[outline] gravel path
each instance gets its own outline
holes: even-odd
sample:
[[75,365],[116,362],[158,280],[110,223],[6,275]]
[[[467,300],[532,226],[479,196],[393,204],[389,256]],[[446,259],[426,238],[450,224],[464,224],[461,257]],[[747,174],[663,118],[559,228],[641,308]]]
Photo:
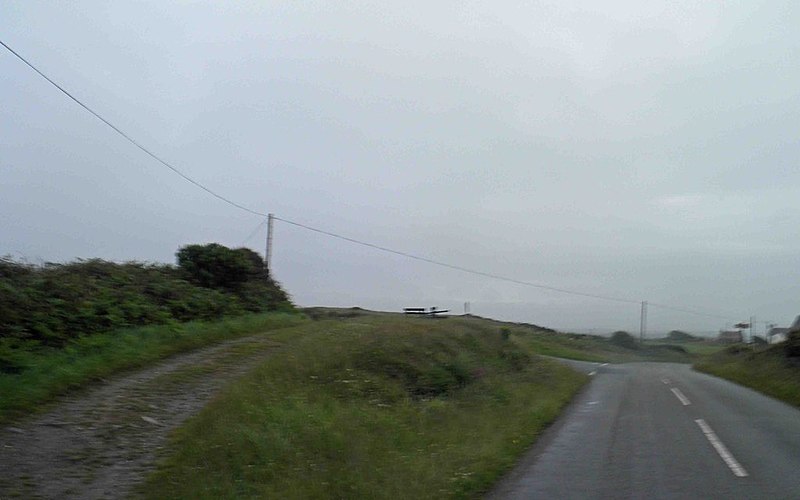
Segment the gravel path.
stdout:
[[0,430],[0,498],[73,498],[90,499],[127,497],[152,468],[171,431],[201,409],[225,383],[242,374],[278,346],[265,334],[230,341],[186,354],[172,357],[146,369],[121,376],[64,398],[45,413]]

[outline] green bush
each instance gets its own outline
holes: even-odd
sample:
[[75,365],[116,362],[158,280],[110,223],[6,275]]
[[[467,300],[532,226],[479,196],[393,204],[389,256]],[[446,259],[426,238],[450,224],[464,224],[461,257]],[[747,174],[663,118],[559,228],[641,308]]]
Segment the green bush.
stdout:
[[176,254],[178,266],[190,281],[207,288],[236,291],[253,277],[257,277],[263,270],[263,263],[257,253],[258,265],[248,252],[255,253],[245,248],[233,250],[221,245],[213,243],[205,245],[190,245],[180,248]]
[[784,351],[786,356],[790,358],[800,357],[800,331],[794,331],[789,333],[787,340],[784,343]]
[[14,371],[20,362],[15,353],[22,344],[60,347],[75,337],[125,328],[197,320],[213,320],[239,315],[246,312],[287,311],[293,307],[287,294],[267,275],[262,259],[249,249],[228,249],[220,244],[186,246],[177,251],[179,266],[133,262],[117,263],[97,259],[83,260],[62,264],[49,263],[39,266],[14,261],[8,257],[0,259],[0,343],[0,372]]
[[680,330],[673,330],[668,333],[667,338],[672,341],[683,342],[696,341],[700,340],[699,338]]
[[635,338],[627,332],[623,331],[615,331],[612,335],[609,341],[613,344],[624,348],[631,349],[638,349],[639,345]]

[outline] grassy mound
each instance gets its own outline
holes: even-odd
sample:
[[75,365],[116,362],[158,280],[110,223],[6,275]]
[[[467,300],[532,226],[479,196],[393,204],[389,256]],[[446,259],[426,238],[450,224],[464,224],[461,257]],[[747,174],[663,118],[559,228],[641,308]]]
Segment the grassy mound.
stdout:
[[170,453],[140,492],[149,498],[199,498],[433,498],[473,496],[489,487],[512,464],[584,383],[587,378],[551,361],[531,355],[531,350],[491,322],[465,319],[433,320],[363,314],[349,319],[317,321],[276,335],[285,343],[282,349],[226,391],[174,435]]

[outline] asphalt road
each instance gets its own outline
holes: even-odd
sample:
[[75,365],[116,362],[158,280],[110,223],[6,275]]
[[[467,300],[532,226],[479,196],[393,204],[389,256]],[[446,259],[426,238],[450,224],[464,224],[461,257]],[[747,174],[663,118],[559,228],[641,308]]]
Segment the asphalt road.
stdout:
[[693,371],[689,365],[661,363],[636,363],[613,365],[569,361],[574,368],[593,374],[593,380],[557,422],[487,497],[493,499],[713,499],[800,499],[800,411],[768,397],[729,382]]

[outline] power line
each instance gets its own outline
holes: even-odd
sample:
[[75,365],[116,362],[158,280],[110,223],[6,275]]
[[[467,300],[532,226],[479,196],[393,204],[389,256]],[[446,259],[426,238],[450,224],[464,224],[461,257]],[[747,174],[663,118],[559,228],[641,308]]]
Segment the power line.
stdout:
[[[382,246],[359,240],[276,216],[273,216],[276,220],[314,232],[370,248],[443,267],[467,273],[535,288],[547,290],[571,295],[587,297],[602,300],[640,305],[641,301],[605,295],[582,292],[530,282],[451,264]],[[657,303],[648,302],[648,306],[717,319],[731,320],[732,316],[726,316],[698,311],[690,309]]]
[[731,316],[725,316],[717,314],[707,313],[686,308],[678,307],[656,303],[648,302],[648,306],[679,312],[695,315],[718,319],[731,320]]
[[[624,303],[639,304],[639,301],[604,295],[587,293],[534,283],[476,270],[435,260],[361,241],[334,233],[278,217],[273,217],[277,220],[318,233],[367,247],[463,272],[540,289],[572,295]],[[1,45],[26,65],[69,98],[109,127],[129,142],[158,162],[189,182],[220,200],[236,208],[261,217],[268,217],[268,214],[256,211],[231,200],[219,194],[185,174],[180,170],[148,149],[125,132],[95,111],[45,74],[25,58],[0,39]],[[654,303],[648,303],[654,307],[703,316],[725,319],[730,319],[724,316]],[[262,221],[248,237],[243,244],[250,240],[266,221]]]
[[588,297],[603,300],[626,303],[639,304],[639,301],[603,295],[587,293],[540,284],[525,281],[485,272],[451,264],[393,249],[358,240],[289,220],[274,215],[274,219],[279,221],[311,231],[367,247],[402,256],[408,258],[467,273],[536,288],[548,290],[572,295]]
[[[267,217],[268,215],[248,208],[218,194],[209,188],[188,176],[172,165],[155,154],[73,95],[1,40],[0,44],[20,60],[61,92],[145,153],[189,182],[230,205],[258,216]],[[284,219],[274,217],[278,220],[319,233],[369,247],[437,265],[477,275],[516,283],[522,285],[564,293],[626,303],[638,303],[637,301],[572,291],[523,281],[461,267],[399,251],[360,241]]]
[[267,214],[256,211],[235,202],[215,192],[209,188],[185,174],[177,168],[172,165],[141,144],[126,133],[85,104],[41,71],[35,66],[21,55],[15,51],[0,39],[0,44],[25,64],[60,91],[91,114],[104,123],[132,144],[151,157],[184,179],[222,201],[230,205],[242,210],[258,216],[267,217]]

